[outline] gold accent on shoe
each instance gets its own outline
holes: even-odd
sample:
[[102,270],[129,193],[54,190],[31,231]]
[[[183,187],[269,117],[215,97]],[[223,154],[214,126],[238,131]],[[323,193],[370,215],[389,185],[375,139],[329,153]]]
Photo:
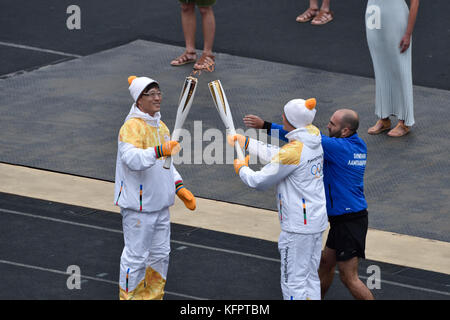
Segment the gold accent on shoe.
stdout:
[[166,280],[156,271],[152,267],[147,267],[146,270],[144,279],[142,279],[136,288],[131,291],[125,290],[119,286],[119,296],[120,300],[162,300],[164,295],[164,291]]

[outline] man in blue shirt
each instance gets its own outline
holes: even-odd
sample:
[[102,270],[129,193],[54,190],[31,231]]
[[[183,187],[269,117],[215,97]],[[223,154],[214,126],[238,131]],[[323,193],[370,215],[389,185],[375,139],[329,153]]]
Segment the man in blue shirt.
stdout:
[[[338,266],[341,280],[356,299],[375,299],[367,286],[358,278],[358,268],[359,258],[365,258],[365,245],[368,226],[368,220],[367,203],[364,196],[364,174],[367,157],[367,147],[363,140],[358,136],[357,131],[359,124],[359,117],[355,111],[348,109],[340,109],[333,114],[327,126],[329,136],[322,135],[322,147],[324,151],[324,166],[323,170],[327,209],[330,224],[330,228],[326,245],[323,251],[319,271],[322,299],[325,295],[333,280],[335,267]],[[268,134],[279,137],[282,141],[287,141],[282,125],[265,121],[255,115],[246,115],[243,120],[246,126],[261,129],[266,129]]]

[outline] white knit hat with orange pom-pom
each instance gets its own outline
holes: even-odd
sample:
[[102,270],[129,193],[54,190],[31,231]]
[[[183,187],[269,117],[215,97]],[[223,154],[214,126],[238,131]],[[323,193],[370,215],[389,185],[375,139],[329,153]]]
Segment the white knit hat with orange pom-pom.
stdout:
[[291,125],[297,129],[300,128],[305,127],[313,122],[316,112],[316,98],[312,98],[307,100],[301,99],[294,99],[288,102],[284,107],[284,113],[287,120]]
[[130,76],[129,78],[128,76],[129,89],[130,93],[134,100],[136,102],[140,95],[147,86],[153,83],[155,83],[159,85],[158,82],[150,78],[146,77],[144,77]]

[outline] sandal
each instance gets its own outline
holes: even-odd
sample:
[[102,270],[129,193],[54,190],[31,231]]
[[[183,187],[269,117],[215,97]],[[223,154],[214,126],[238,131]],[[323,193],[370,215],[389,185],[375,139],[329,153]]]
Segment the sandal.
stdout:
[[173,66],[179,66],[191,63],[194,63],[197,59],[196,52],[189,52],[185,51],[183,54],[173,60],[172,60],[170,64]]
[[379,119],[374,126],[368,129],[368,134],[375,135],[379,134],[383,132],[391,129],[391,123],[390,119]]
[[203,70],[209,71],[210,72],[214,71],[215,61],[215,56],[213,55],[202,54],[202,55],[199,60],[195,63],[194,68],[194,69],[198,71]]
[[331,11],[320,10],[319,13],[311,22],[312,25],[323,25],[333,20],[334,18],[334,13]]
[[303,23],[311,21],[314,17],[316,17],[319,11],[319,9],[308,8],[307,10],[298,16],[297,15],[296,21],[300,23]]
[[410,129],[410,128],[399,122],[395,128],[389,131],[387,135],[393,137],[401,137],[409,133]]

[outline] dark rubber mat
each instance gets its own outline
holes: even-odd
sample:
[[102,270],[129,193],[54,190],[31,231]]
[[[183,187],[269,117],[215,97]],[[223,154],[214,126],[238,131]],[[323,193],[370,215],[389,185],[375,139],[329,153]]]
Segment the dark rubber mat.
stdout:
[[[123,248],[123,234],[120,214],[0,193],[0,272],[4,275],[0,285],[0,300],[18,299],[61,300],[83,299],[94,300],[118,300],[118,285],[120,256]],[[280,265],[277,243],[176,224],[171,225],[171,253],[167,280],[165,300],[193,299],[236,300],[282,300],[280,285]],[[372,266],[379,267],[379,286],[372,289],[374,297],[381,300],[431,300],[450,299],[449,275],[369,260],[362,260],[358,270],[361,280],[366,283],[373,283],[369,278],[373,275]],[[336,275],[327,295],[326,300],[353,299]],[[66,272],[69,266],[78,266],[81,274],[81,287],[70,289],[67,285],[70,274]]]
[[[308,23],[296,23],[295,18],[307,8],[308,1],[279,0],[275,1],[246,0],[244,6],[240,0],[217,1],[214,7],[216,22],[215,51],[230,54],[320,69],[335,72],[371,77],[373,70],[366,39],[364,15],[367,1],[356,0],[334,1],[330,4],[334,14],[334,21],[324,26],[313,26]],[[135,0],[131,2],[119,0],[79,0],[75,3],[69,0],[43,0],[31,2],[27,0],[3,0],[0,4],[0,40],[83,55],[91,54],[139,39],[184,46],[184,40],[181,26],[180,5],[177,0],[163,1]],[[449,20],[436,18],[436,12],[450,12],[450,2],[446,0],[421,1],[413,38],[413,82],[418,85],[450,90],[450,61]],[[66,27],[67,9],[72,4],[78,5],[81,12],[81,30],[70,30]],[[201,18],[197,9],[197,29],[196,46],[200,51],[203,47]],[[181,48],[168,58],[172,59],[182,53]]]
[[62,62],[62,61],[70,59],[68,57],[62,56],[55,54],[36,51],[26,50],[19,48],[4,46],[0,45],[0,60],[2,63],[0,66],[0,79],[8,77],[15,75],[16,72],[20,71],[24,72],[32,70],[39,66]]
[[[414,90],[416,123],[410,134],[400,139],[392,139],[385,135],[367,136],[366,131],[376,120],[374,113],[375,88],[373,79],[335,73],[217,53],[217,65],[215,73],[202,73],[192,109],[184,126],[191,133],[194,144],[201,143],[202,134],[208,129],[224,132],[224,127],[214,106],[206,83],[220,78],[232,109],[236,128],[245,128],[241,117],[251,112],[273,121],[281,121],[282,106],[290,99],[316,97],[318,102],[315,124],[326,134],[326,125],[334,110],[348,106],[359,112],[361,120],[360,134],[367,144],[369,150],[365,192],[369,205],[369,226],[373,228],[449,242],[450,228],[448,202],[450,181],[448,174],[450,161],[448,155],[450,130],[448,126],[450,91],[418,87]],[[173,67],[169,65],[170,59],[180,51],[179,47],[143,41],[136,41],[127,45],[45,68],[2,81],[0,95],[1,107],[0,111],[1,143],[0,161],[15,164],[112,181],[114,178],[118,131],[132,103],[127,87],[127,77],[134,74],[150,76],[158,80],[165,94],[162,109],[162,118],[171,130],[174,124],[178,98],[184,78],[189,75],[191,66]],[[275,195],[273,190],[258,192],[245,187],[235,173],[232,164],[215,164],[195,163],[198,156],[192,147],[191,161],[195,164],[182,164],[177,166],[188,188],[201,197],[275,210]],[[204,152],[210,142],[205,136],[202,143]]]

